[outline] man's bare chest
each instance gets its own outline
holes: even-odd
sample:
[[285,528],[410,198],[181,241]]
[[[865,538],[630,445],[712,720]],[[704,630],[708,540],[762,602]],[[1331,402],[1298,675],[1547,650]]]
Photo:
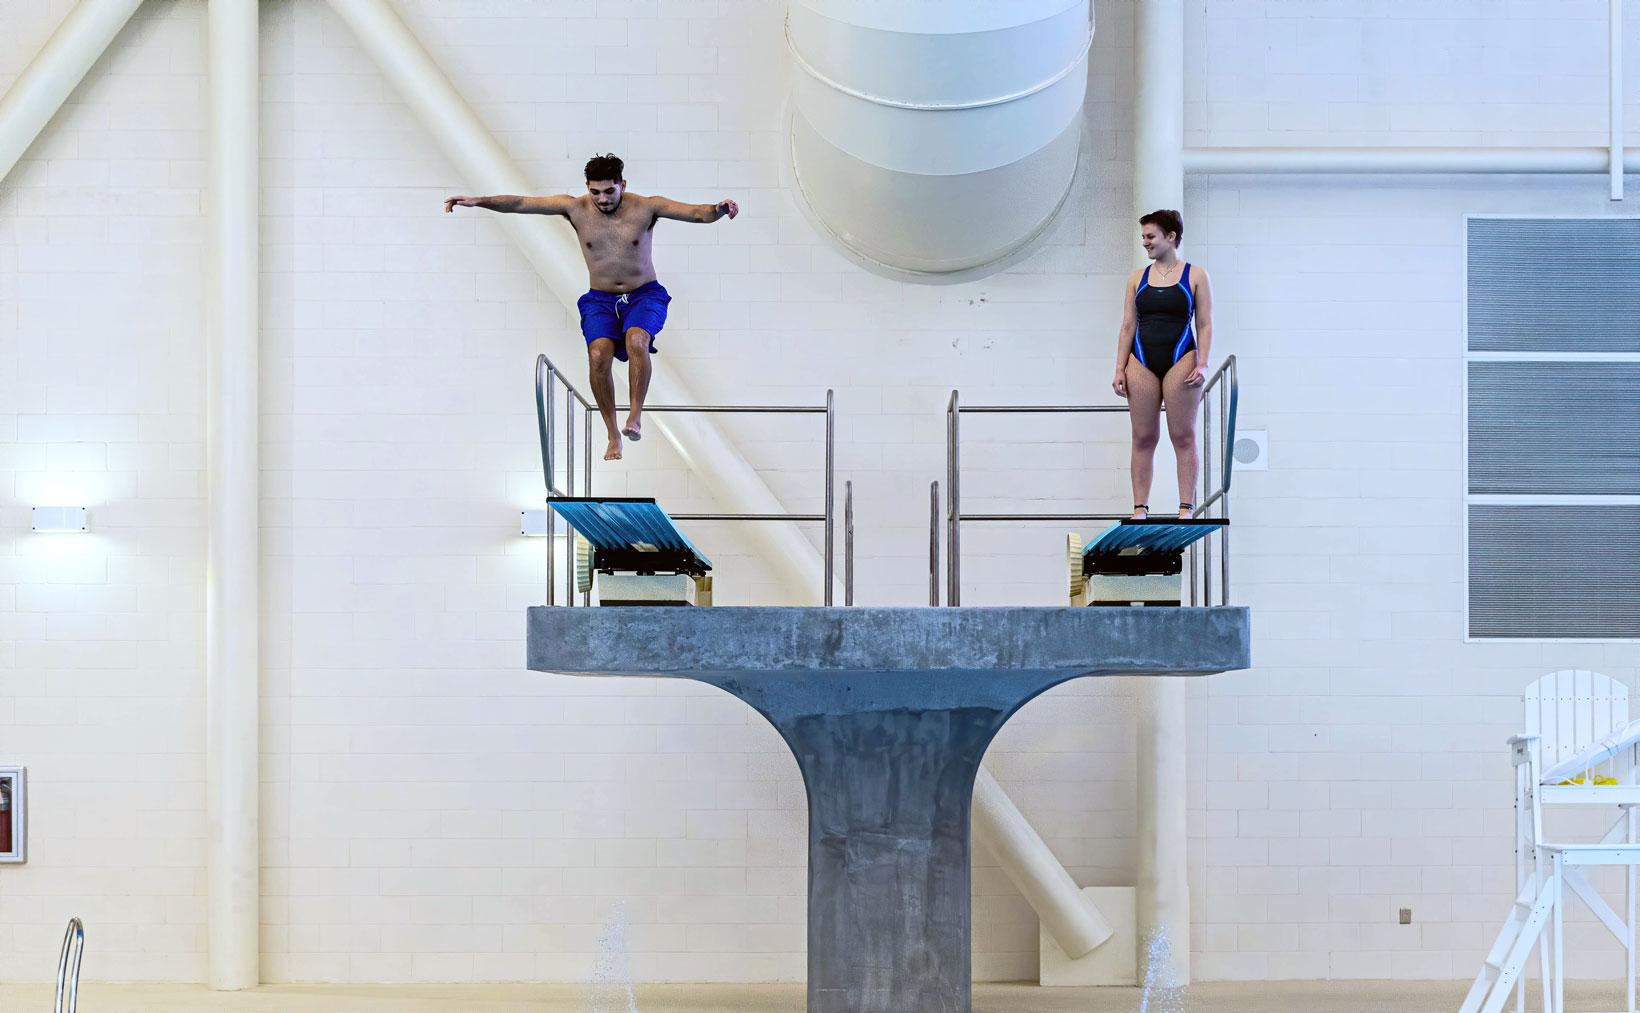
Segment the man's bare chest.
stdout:
[[614,256],[634,252],[647,246],[651,233],[652,218],[648,215],[633,214],[629,216],[604,217],[594,220],[576,221],[576,230],[584,249],[589,255]]

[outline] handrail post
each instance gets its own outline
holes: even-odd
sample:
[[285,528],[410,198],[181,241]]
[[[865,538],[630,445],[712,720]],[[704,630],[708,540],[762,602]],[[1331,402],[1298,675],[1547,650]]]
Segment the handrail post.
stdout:
[[[565,410],[566,436],[565,456],[566,464],[566,494],[573,497],[575,493],[575,458],[574,454],[575,426],[575,404],[573,398],[566,396]],[[573,607],[575,603],[576,578],[573,536],[573,528],[566,519],[566,538],[567,562],[565,580],[565,591],[566,605]]]
[[[593,495],[593,425],[592,408],[583,406],[583,428],[585,434],[583,438],[583,469],[585,495],[589,497]],[[583,593],[583,605],[590,606],[591,602],[591,589]]]
[[[1230,515],[1229,497],[1234,457],[1234,422],[1235,402],[1239,394],[1235,358],[1232,354],[1226,363],[1228,389],[1220,393],[1221,440],[1225,445],[1225,452],[1222,479],[1223,486],[1220,507],[1220,515],[1228,519]],[[1228,523],[1220,529],[1221,582],[1222,603],[1228,605],[1230,592],[1229,529]]]
[[947,547],[947,603],[951,606],[960,606],[960,482],[960,401],[958,391],[953,390],[948,405],[947,446],[947,477],[948,527],[946,543]]
[[834,592],[834,528],[833,519],[835,499],[834,490],[834,443],[835,431],[834,392],[829,388],[826,393],[825,414],[825,472],[824,476],[825,492],[824,527],[823,604],[828,607],[833,606]]
[[929,606],[938,607],[940,603],[939,582],[939,483],[936,479],[930,486],[930,506],[929,575]]
[[854,504],[852,479],[845,482],[844,511],[844,606],[854,606]]
[[[1202,485],[1201,500],[1205,503],[1205,499],[1213,490],[1213,459],[1216,449],[1213,443],[1213,416],[1211,395],[1204,393],[1204,402],[1201,413],[1202,423],[1202,443],[1199,449],[1199,457],[1202,470]],[[1211,590],[1212,556],[1211,538],[1202,540],[1202,605],[1211,606],[1213,602]],[[1199,516],[1208,516],[1205,506],[1199,512]],[[1219,397],[1222,401],[1222,390]]]
[[537,356],[535,380],[538,426],[541,444],[544,482],[547,495],[552,495],[554,488],[550,433],[551,426],[549,418],[550,390],[545,389],[551,385],[543,376],[554,368],[544,353]]
[[[547,362],[544,400],[538,400],[543,458],[547,496],[553,496],[556,490],[554,469],[551,456],[554,436],[552,422],[554,406],[554,385],[556,378],[556,368]],[[547,606],[555,606],[556,554],[556,532],[555,513],[549,506],[545,512],[546,530]],[[544,354],[539,361],[545,361]]]

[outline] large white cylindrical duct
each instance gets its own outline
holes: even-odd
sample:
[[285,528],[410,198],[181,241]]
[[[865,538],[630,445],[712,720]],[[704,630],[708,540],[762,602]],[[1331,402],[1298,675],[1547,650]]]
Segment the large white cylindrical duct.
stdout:
[[1078,158],[1092,24],[1088,0],[906,0],[797,0],[789,7],[787,37],[795,69],[788,142],[794,186],[812,218],[858,261],[894,276],[926,281],[961,280],[1001,267],[1045,232],[1072,187]]

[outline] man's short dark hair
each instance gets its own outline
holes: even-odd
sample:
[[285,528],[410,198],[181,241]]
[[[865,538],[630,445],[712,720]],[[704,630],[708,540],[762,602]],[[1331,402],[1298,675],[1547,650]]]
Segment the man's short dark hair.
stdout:
[[611,153],[593,156],[585,165],[585,177],[587,181],[603,180],[618,181],[623,180],[624,164],[621,158]]
[[1170,233],[1176,234],[1175,245],[1182,243],[1184,229],[1181,215],[1177,210],[1163,209],[1158,209],[1142,216],[1139,220],[1140,225],[1152,224],[1158,227],[1164,236]]

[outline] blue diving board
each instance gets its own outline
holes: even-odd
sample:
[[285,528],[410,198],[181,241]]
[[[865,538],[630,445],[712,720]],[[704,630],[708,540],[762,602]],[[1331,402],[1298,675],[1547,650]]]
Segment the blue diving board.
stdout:
[[1177,553],[1228,524],[1225,519],[1149,519],[1139,520],[1127,519],[1109,527],[1084,549],[1084,558],[1109,556],[1119,554]]
[[1169,575],[1181,573],[1183,550],[1212,533],[1228,526],[1228,519],[1126,519],[1108,528],[1083,549],[1083,576],[1148,575]]
[[613,497],[549,497],[546,503],[593,547],[593,568],[601,570],[630,570],[640,572],[677,571],[702,575],[712,569],[712,563],[694,546],[653,498]]

